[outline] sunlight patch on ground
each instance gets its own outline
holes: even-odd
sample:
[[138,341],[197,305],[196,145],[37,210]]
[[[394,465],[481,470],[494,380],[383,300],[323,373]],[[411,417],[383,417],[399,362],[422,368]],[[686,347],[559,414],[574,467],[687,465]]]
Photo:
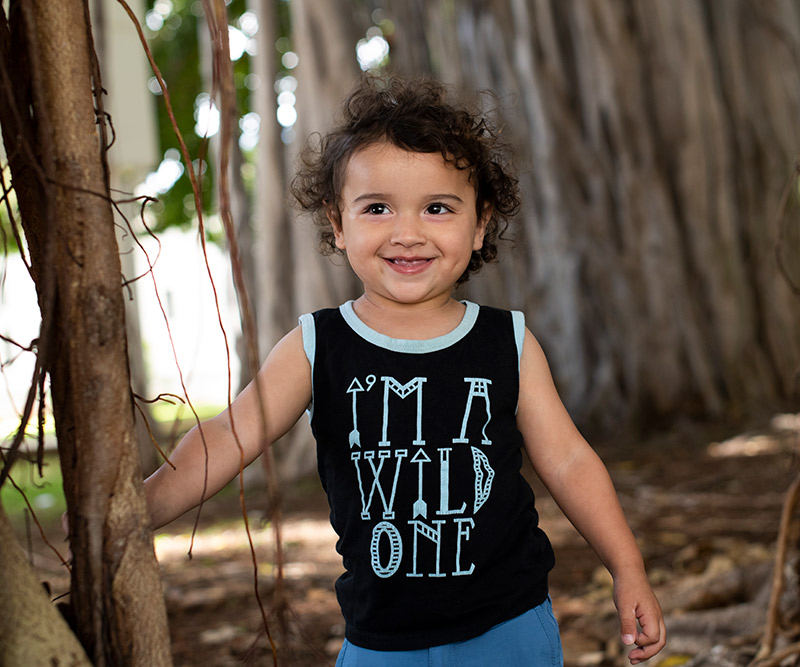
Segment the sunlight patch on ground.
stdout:
[[[220,530],[209,530],[199,531],[195,534],[192,553],[195,557],[216,555],[223,551],[247,549],[248,541],[244,527],[237,527]],[[157,558],[161,562],[185,559],[191,544],[191,532],[180,534],[160,534],[155,536],[155,549]],[[250,529],[253,543],[256,548],[267,545],[272,543],[274,539],[271,531]]]
[[289,579],[300,580],[309,577],[315,576],[321,574],[321,569],[315,562],[305,561],[285,564],[283,572],[285,578]]
[[769,432],[749,433],[743,433],[724,441],[711,443],[708,447],[708,454],[712,457],[718,458],[733,457],[749,457],[776,454],[784,452],[791,448],[796,448],[800,437],[800,414],[780,414],[774,416],[770,421],[770,428]]
[[[213,556],[226,551],[235,551],[249,548],[247,534],[243,525],[232,527],[226,527],[222,529],[207,529],[196,532],[192,552],[194,557]],[[283,544],[288,547],[295,543],[303,543],[306,547],[334,545],[336,537],[329,523],[325,520],[304,519],[285,524],[282,531]],[[191,545],[191,533],[170,534],[163,533],[155,536],[155,549],[157,558],[161,563],[185,559]],[[271,527],[261,528],[251,526],[252,541],[256,549],[274,544],[275,536]]]
[[720,443],[713,443],[709,446],[708,451],[709,455],[716,458],[727,457],[756,456],[774,454],[780,453],[783,449],[781,441],[774,437],[766,435],[754,435],[742,434]]
[[285,526],[283,533],[285,542],[297,541],[301,541],[307,544],[317,543],[324,544],[336,539],[336,536],[327,519],[323,520],[311,519],[301,519],[293,522]]

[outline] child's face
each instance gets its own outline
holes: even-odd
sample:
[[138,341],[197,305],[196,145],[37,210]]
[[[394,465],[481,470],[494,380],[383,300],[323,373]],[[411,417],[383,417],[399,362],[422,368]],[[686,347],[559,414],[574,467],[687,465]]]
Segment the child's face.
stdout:
[[460,170],[447,163],[440,154],[409,152],[386,141],[369,145],[353,154],[346,167],[340,199],[340,223],[331,215],[337,247],[346,252],[350,265],[364,284],[366,296],[385,305],[418,305],[444,303],[450,299],[456,282],[466,269],[473,251],[482,247],[486,215],[479,220],[476,210],[476,191],[469,178],[469,170]]

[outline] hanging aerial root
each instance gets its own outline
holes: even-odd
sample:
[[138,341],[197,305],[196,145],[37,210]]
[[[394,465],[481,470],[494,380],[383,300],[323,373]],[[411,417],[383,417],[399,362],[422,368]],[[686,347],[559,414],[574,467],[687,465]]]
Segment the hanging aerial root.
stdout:
[[[781,517],[776,555],[773,572],[772,588],[765,629],[761,641],[759,649],[751,665],[761,667],[772,664],[778,654],[783,654],[786,648],[773,655],[775,642],[780,624],[780,604],[785,585],[784,571],[786,564],[794,513],[800,501],[800,475],[798,475],[790,486],[785,498]],[[800,653],[800,644],[794,644],[795,652]],[[775,664],[788,656],[784,655]],[[791,650],[787,655],[793,655]]]
[[[198,219],[200,240],[213,293],[225,346],[228,363],[228,406],[231,406],[231,374],[230,349],[226,332],[222,322],[218,295],[208,261],[199,184],[187,147],[177,126],[167,86],[148,46],[140,24],[125,0],[118,0],[133,22],[154,73],[161,88],[168,115],[179,144],[181,153],[191,182]],[[241,310],[245,335],[248,342],[249,361],[252,366],[255,335],[252,314],[242,276],[235,236],[232,229],[227,180],[227,168],[231,137],[230,127],[223,122],[220,165],[220,213],[230,245],[235,285],[240,304],[244,304]],[[214,62],[215,92],[221,81],[223,118],[227,119],[234,107],[232,88],[232,71],[229,53],[227,29],[227,10],[223,1],[203,0],[214,49]],[[258,567],[244,500],[242,474],[244,465],[242,448],[232,419],[232,429],[240,450],[240,501],[253,563],[255,597],[260,609],[265,632],[269,640],[273,656],[273,663],[277,665],[277,648],[269,630],[267,615],[258,590]],[[197,422],[206,457],[206,472],[208,465],[208,451],[204,433],[197,413],[189,400],[179,364],[178,369],[184,394]],[[192,546],[207,492],[207,474],[192,534]],[[271,463],[268,459],[265,464],[268,471],[270,492],[274,493],[277,484]],[[279,521],[274,521],[278,552],[282,550]],[[278,558],[278,580],[282,581],[282,559]],[[269,459],[269,451],[263,455]],[[189,557],[193,552],[190,544]]]

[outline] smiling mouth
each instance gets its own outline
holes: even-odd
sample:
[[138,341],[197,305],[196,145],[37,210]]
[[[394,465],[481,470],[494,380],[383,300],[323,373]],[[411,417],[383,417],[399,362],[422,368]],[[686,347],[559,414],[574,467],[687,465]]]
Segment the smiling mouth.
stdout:
[[408,258],[394,257],[392,258],[385,258],[386,260],[394,269],[404,273],[412,273],[423,270],[425,268],[432,262],[432,258]]

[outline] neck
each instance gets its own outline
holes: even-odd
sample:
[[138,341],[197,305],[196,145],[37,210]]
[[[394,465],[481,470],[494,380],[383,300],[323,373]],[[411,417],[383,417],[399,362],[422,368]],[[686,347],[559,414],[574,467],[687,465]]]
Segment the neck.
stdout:
[[354,311],[364,324],[379,333],[398,339],[423,340],[445,335],[457,327],[463,318],[466,306],[451,297],[437,304],[411,304],[405,307],[390,307],[374,302],[366,295],[362,295],[354,303]]

